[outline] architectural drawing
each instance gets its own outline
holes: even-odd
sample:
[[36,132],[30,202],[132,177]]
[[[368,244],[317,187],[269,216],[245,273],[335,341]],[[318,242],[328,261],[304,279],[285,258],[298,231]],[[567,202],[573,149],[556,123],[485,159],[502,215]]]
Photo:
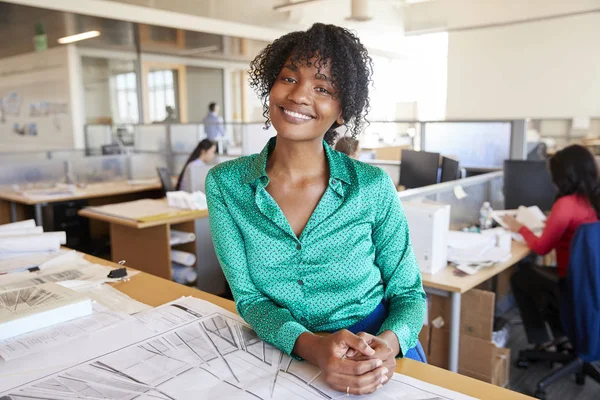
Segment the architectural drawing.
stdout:
[[43,305],[48,302],[53,301],[62,301],[60,294],[49,291],[42,287],[30,287],[17,290],[6,291],[0,293],[0,315],[5,315],[18,314],[33,308]]
[[[98,399],[121,400],[146,399],[160,400],[235,399],[315,399],[330,400],[347,396],[331,389],[321,379],[320,371],[307,363],[293,359],[258,339],[255,333],[240,319],[225,311],[205,314],[174,304],[175,307],[182,307],[197,317],[178,327],[162,332],[147,339],[21,386],[0,395],[0,400],[31,400]],[[390,383],[365,399],[420,400],[465,400],[470,398],[447,390],[396,374]]]

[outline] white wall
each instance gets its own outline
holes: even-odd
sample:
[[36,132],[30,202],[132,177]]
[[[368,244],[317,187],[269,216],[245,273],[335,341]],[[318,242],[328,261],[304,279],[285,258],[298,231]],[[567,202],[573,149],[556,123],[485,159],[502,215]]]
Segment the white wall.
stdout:
[[455,32],[449,33],[447,118],[502,118],[543,117],[570,118],[578,116],[600,116],[600,53],[598,45],[600,37],[600,12],[582,15],[502,27]]
[[[75,144],[75,134],[73,129],[71,87],[69,71],[69,47],[62,46],[39,53],[30,53],[0,60],[0,101],[4,98],[6,108],[7,97],[13,92],[20,101],[20,107],[16,107],[16,113],[5,113],[4,121],[0,121],[0,152],[13,151],[40,150],[63,148],[73,148]],[[66,112],[53,112],[48,115],[31,115],[31,107],[43,103],[66,105]],[[38,132],[36,136],[24,136],[15,132],[14,126],[22,127],[29,124],[35,124]]]
[[223,116],[224,102],[224,87],[223,70],[219,69],[196,67],[191,67],[187,66],[187,73],[188,112],[188,120],[191,122],[201,122],[208,113],[208,107],[211,102],[215,102],[219,104],[221,108],[220,115]]

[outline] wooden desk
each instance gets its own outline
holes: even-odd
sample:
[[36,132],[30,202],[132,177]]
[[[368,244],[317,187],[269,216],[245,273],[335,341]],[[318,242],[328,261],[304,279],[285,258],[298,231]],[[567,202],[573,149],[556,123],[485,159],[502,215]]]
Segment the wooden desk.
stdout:
[[[408,376],[478,398],[493,400],[521,400],[532,399],[527,396],[464,376],[460,375],[432,366],[407,359],[402,359],[397,362],[396,372]],[[175,300],[183,296],[191,296],[208,301],[229,311],[237,313],[233,302],[222,298],[151,275],[142,272],[134,277],[128,282],[112,284],[115,288],[137,300],[152,306],[158,306],[167,302]],[[119,266],[109,261],[86,255],[86,260],[115,268]]]
[[105,198],[145,192],[157,191],[161,189],[161,185],[158,179],[142,184],[131,184],[123,180],[97,183],[88,184],[85,188],[78,188],[73,194],[40,196],[30,197],[22,193],[6,188],[0,191],[0,200],[10,204],[11,223],[18,219],[17,204],[34,206],[36,224],[42,227],[42,207],[52,203],[77,200]]
[[[181,231],[195,233],[195,220],[199,218],[205,218],[209,215],[207,210],[200,210],[192,211],[186,210],[149,221],[143,222],[123,215],[117,216],[100,212],[100,208],[89,207],[79,211],[79,215],[95,220],[108,222],[111,240],[111,257],[114,262],[125,260],[127,265],[144,272],[171,280],[171,256],[170,233],[171,227]],[[178,249],[195,254],[196,250],[195,242],[178,245]],[[158,199],[146,201],[166,204],[166,199]]]
[[512,242],[512,255],[509,261],[503,263],[499,263],[492,267],[480,269],[475,275],[459,276],[454,275],[455,268],[449,266],[434,275],[430,274],[422,274],[422,279],[425,290],[429,293],[446,297],[450,296],[451,302],[450,338],[449,353],[449,370],[453,372],[458,372],[460,328],[461,295],[488,280],[494,278],[503,271],[513,266],[526,257],[530,252],[529,248],[523,243]]

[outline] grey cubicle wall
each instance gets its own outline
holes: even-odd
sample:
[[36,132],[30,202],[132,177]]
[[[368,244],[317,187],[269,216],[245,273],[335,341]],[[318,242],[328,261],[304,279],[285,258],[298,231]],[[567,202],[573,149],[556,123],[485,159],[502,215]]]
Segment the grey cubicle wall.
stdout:
[[[455,227],[474,224],[478,222],[480,208],[484,201],[489,201],[494,209],[504,209],[503,181],[503,172],[499,171],[454,181],[399,192],[399,197],[402,202],[427,200],[439,202],[451,205],[451,224]],[[467,195],[464,199],[459,199],[455,194],[455,189],[459,185]]]
[[0,169],[0,185],[21,185],[46,183],[50,184],[60,182],[65,182],[66,163],[61,160],[36,160],[31,162],[21,162],[4,165]]

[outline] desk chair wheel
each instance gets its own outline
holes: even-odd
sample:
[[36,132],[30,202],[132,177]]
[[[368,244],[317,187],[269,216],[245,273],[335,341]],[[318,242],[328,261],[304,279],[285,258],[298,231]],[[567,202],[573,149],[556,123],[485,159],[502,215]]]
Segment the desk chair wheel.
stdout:
[[577,372],[579,373],[576,373],[576,380],[575,380],[577,385],[584,385],[585,383],[586,377],[585,373],[581,372]]

